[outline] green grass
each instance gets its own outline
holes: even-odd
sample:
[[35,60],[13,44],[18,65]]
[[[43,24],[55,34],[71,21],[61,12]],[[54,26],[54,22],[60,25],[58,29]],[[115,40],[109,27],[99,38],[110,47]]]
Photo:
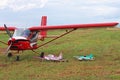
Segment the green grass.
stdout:
[[[24,51],[21,55],[20,59],[22,60],[18,62],[15,61],[15,55],[12,59],[8,59],[3,53],[1,49],[0,60],[0,80],[120,80],[120,31],[108,31],[105,29],[83,29],[81,30],[77,30],[47,45],[36,50],[39,53],[43,51],[44,51],[46,55],[49,54],[54,54],[58,55],[62,50],[64,58],[68,59],[70,61],[68,62],[61,62],[59,63],[47,61],[42,62],[41,63],[39,59],[34,59],[33,56],[37,56],[40,54],[36,54],[31,51]],[[72,57],[74,56],[81,55],[85,55],[89,54],[91,53],[95,56],[95,60],[93,61],[78,61]],[[3,36],[1,33],[0,37],[0,41],[1,40],[7,41],[8,36],[4,34]],[[53,31],[49,33],[51,34],[59,34],[64,32],[65,31],[57,30],[59,31]],[[6,47],[2,44],[0,44],[0,48],[2,49]],[[39,44],[42,42],[38,42]],[[47,40],[46,40],[44,41],[49,41]]]

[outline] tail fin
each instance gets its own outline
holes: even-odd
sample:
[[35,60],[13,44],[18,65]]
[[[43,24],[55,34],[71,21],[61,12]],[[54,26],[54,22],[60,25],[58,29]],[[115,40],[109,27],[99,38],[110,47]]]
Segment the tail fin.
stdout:
[[58,57],[59,60],[63,59],[63,56],[61,51]]
[[41,26],[46,26],[47,24],[47,16],[42,16],[41,22]]
[[[41,27],[46,27],[47,23],[47,16],[42,16],[41,23]],[[43,40],[44,40],[44,39],[47,35],[47,31],[46,30],[42,30],[40,33],[41,38],[39,39]]]
[[[38,38],[43,41],[44,41],[44,38],[55,38],[59,36],[57,35],[47,35],[47,30],[41,30]],[[46,27],[47,25],[47,16],[42,16],[41,22],[41,26],[39,27]]]

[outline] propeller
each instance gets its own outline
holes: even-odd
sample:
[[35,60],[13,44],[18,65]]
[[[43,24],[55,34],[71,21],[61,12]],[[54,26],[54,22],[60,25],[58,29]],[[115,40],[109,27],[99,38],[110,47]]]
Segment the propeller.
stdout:
[[10,38],[12,38],[12,35],[6,25],[5,23],[4,26],[6,30],[6,31]]
[[11,45],[12,47],[12,41],[11,43],[8,47],[5,52],[5,54],[8,54],[8,50],[9,52]]
[[[12,35],[6,25],[4,24],[5,29],[9,37],[12,39]],[[12,47],[13,42],[11,41],[10,45],[8,47],[5,52],[5,54],[8,54],[8,50],[9,52],[11,45]]]

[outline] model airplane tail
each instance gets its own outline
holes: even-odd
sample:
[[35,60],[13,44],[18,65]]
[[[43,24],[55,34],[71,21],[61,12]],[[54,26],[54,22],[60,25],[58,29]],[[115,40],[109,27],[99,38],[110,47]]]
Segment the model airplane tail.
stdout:
[[62,60],[63,58],[62,52],[61,52],[58,57],[59,60]]

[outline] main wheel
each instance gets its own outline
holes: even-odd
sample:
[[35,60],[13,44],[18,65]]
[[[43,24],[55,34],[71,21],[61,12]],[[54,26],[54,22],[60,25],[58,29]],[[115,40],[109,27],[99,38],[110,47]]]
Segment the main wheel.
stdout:
[[16,61],[20,61],[20,57],[18,56],[16,56]]

